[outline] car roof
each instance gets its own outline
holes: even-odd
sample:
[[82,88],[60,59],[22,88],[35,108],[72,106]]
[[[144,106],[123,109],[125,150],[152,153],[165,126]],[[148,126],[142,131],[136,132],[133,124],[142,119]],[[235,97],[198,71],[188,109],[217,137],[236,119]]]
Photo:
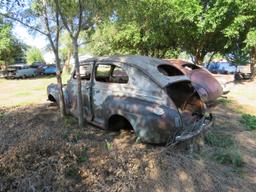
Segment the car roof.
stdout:
[[179,65],[191,64],[194,65],[194,64],[188,61],[187,61],[180,59],[165,59],[163,60],[168,61],[174,64]]
[[21,63],[19,64],[14,64],[7,66],[10,67],[27,67],[29,65]]
[[189,81],[189,78],[184,75],[176,76],[166,76],[159,72],[158,68],[157,68],[159,65],[166,64],[168,65],[168,62],[166,61],[151,57],[146,56],[132,55],[128,55],[124,56],[115,56],[95,57],[79,61],[82,63],[83,62],[91,62],[95,61],[102,62],[116,62],[125,63],[131,66],[139,69],[145,73],[155,82],[162,87],[164,87],[169,84],[174,82],[183,81]]

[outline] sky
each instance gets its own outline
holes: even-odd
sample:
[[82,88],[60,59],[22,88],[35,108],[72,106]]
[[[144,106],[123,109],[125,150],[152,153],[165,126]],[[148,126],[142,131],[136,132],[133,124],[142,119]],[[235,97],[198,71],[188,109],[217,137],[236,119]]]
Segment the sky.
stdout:
[[53,63],[54,61],[54,56],[52,52],[48,51],[45,50],[46,47],[48,43],[47,38],[42,35],[38,33],[32,34],[30,34],[26,28],[20,24],[19,23],[15,25],[13,29],[13,32],[15,36],[26,44],[32,47],[36,47],[40,49],[43,55],[46,62],[47,63]]

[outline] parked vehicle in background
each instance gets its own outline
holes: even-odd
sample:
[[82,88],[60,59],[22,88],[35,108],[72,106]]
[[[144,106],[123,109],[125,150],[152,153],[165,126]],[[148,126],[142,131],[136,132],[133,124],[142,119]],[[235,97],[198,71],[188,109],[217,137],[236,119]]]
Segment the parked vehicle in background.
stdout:
[[36,73],[39,75],[43,75],[44,69],[44,67],[47,65],[45,63],[39,62],[35,62],[31,64],[30,67],[36,69]]
[[53,65],[47,65],[43,67],[43,74],[46,75],[56,75],[57,69],[55,64],[51,64]]
[[25,64],[15,64],[13,65],[9,65],[6,71],[5,72],[5,78],[20,78],[35,77],[37,75],[36,70],[37,69],[31,68],[27,65]]
[[3,78],[4,76],[4,71],[0,71],[0,78]]
[[217,62],[213,62],[209,63],[206,67],[211,73],[218,74],[234,74],[236,71],[236,66],[231,64],[231,63],[224,61],[221,61]]
[[215,100],[223,94],[223,89],[221,85],[213,76],[210,72],[200,66],[191,63],[183,60],[177,59],[164,59],[173,67],[172,70],[173,72],[177,70],[179,70],[190,79],[192,84],[199,94],[202,99],[207,103]]
[[[179,70],[172,71],[173,67],[166,61],[154,58],[142,56],[113,56],[109,57],[99,57],[87,59],[80,61],[80,69],[82,89],[82,99],[84,114],[84,119],[93,124],[106,129],[113,130],[120,130],[121,128],[132,129],[140,140],[147,143],[154,143],[179,142],[188,140],[193,138],[212,125],[212,116],[206,113],[206,107],[199,95],[192,85],[188,77]],[[64,94],[67,113],[71,114],[78,117],[77,102],[77,88],[76,71],[74,70],[66,86],[64,86]],[[56,84],[50,84],[47,89],[47,94],[50,101],[58,103],[58,89]]]
[[247,80],[251,78],[251,69],[250,64],[246,65],[241,65],[237,66],[237,69],[234,76],[235,80]]

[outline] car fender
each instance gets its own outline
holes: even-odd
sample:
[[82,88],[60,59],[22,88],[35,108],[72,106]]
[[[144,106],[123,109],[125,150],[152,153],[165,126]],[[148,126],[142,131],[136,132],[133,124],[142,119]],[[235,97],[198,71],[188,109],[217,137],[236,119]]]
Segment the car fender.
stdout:
[[129,121],[133,128],[136,134],[143,142],[150,143],[166,143],[169,139],[174,137],[177,132],[182,128],[182,124],[180,116],[178,111],[165,106],[143,100],[137,98],[117,97],[111,97],[104,102],[103,107],[106,109],[104,114],[105,118],[105,127],[108,127],[108,122],[109,118],[113,115],[120,115],[124,117]]
[[[51,95],[53,97],[57,104],[59,104],[58,88],[58,85],[53,83],[49,85],[48,84],[47,91],[48,100],[50,100],[49,96]],[[70,108],[69,107],[69,102],[70,104],[68,94],[66,88],[66,86],[63,86],[64,102],[65,100],[66,109]]]

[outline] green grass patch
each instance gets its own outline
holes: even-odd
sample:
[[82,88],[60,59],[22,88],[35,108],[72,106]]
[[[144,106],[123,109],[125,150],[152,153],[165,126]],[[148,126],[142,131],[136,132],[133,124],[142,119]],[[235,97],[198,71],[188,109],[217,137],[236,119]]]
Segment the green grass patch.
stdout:
[[234,141],[232,137],[228,135],[225,135],[215,134],[211,132],[208,132],[205,137],[205,141],[208,145],[212,146],[225,148],[229,147],[234,146]]
[[15,96],[27,96],[31,95],[31,92],[26,91],[24,92],[17,92],[16,91]]
[[256,116],[248,114],[242,114],[240,122],[245,126],[247,130],[256,130]]
[[216,101],[220,104],[227,105],[232,103],[232,100],[224,98],[220,98]]
[[236,149],[233,149],[230,148],[226,149],[219,149],[214,153],[213,158],[218,162],[221,164],[229,164],[236,168],[242,167],[242,166],[244,163],[241,153]]
[[232,136],[219,134],[211,132],[208,132],[205,137],[205,143],[210,146],[214,147],[214,151],[211,157],[213,159],[219,163],[222,164],[227,164],[233,166],[234,170],[235,169],[241,168],[244,163],[243,158],[239,150],[236,148],[235,141]]
[[64,120],[64,124],[70,126],[79,124],[78,123],[78,122],[76,118],[71,116],[66,116],[62,119]]

